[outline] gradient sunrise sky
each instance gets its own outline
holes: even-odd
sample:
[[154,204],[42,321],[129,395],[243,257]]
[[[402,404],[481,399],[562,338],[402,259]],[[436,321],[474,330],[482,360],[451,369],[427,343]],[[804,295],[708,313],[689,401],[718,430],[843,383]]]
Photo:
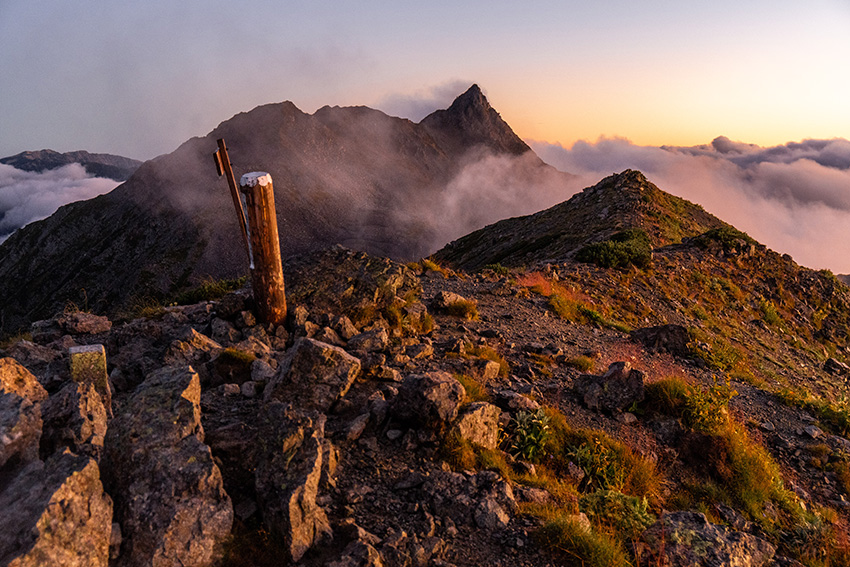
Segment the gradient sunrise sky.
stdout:
[[692,145],[706,143],[719,135],[764,146],[811,138],[850,137],[850,0],[580,1],[483,2],[321,1],[264,1],[158,0],[134,1],[0,0],[0,157],[31,149],[88,150],[145,159],[171,151],[190,136],[202,135],[232,115],[264,103],[290,100],[307,113],[325,105],[367,105],[417,120],[477,82],[490,101],[522,138],[572,145],[575,141],[620,136],[642,145]]

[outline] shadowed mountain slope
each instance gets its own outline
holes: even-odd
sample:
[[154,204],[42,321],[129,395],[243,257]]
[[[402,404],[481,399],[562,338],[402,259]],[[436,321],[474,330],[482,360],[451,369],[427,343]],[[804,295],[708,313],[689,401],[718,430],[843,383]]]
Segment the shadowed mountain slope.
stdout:
[[515,212],[516,195],[522,195],[523,213],[541,209],[571,193],[570,176],[545,165],[509,128],[489,105],[476,85],[445,110],[435,113],[418,124],[364,107],[323,107],[310,116],[288,102],[261,106],[225,121],[204,137],[192,138],[171,153],[144,163],[128,181],[103,197],[67,205],[51,217],[19,230],[0,247],[0,301],[4,332],[50,315],[70,301],[81,307],[112,314],[143,297],[165,298],[187,285],[207,278],[231,277],[247,273],[247,264],[226,182],[216,175],[212,159],[218,137],[226,139],[236,176],[253,170],[269,171],[274,181],[276,209],[283,252],[285,257],[337,243],[366,252],[401,259],[417,259],[456,237]]

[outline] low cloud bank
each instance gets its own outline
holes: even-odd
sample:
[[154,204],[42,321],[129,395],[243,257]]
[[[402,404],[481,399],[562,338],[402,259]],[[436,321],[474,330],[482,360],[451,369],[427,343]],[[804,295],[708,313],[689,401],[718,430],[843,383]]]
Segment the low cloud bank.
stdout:
[[713,214],[737,227],[778,252],[791,254],[798,263],[815,269],[828,268],[837,273],[850,273],[850,141],[844,139],[822,140],[807,140],[766,148],[718,137],[711,144],[691,147],[659,147],[639,146],[620,138],[603,138],[594,143],[579,141],[570,148],[544,142],[530,142],[531,146],[542,159],[556,168],[582,176],[585,185],[591,185],[603,177],[627,169],[638,169],[661,189],[699,204]]
[[109,192],[120,183],[110,179],[91,177],[80,164],[72,164],[40,173],[23,171],[8,165],[0,164],[0,242],[4,241],[16,230],[31,222],[48,217],[62,205],[75,201],[87,199]]

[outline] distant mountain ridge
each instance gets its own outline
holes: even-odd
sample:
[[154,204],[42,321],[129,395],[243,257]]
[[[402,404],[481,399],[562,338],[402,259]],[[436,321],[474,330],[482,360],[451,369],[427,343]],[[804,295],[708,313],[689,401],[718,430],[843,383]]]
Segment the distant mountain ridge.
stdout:
[[7,164],[24,171],[41,172],[53,169],[74,163],[80,163],[91,176],[113,179],[117,181],[126,181],[138,168],[143,162],[133,159],[116,155],[90,153],[84,150],[62,153],[47,149],[35,151],[27,151],[11,156],[0,159],[0,163]]
[[[255,170],[269,171],[274,181],[276,208],[283,253],[288,256],[338,243],[354,249],[400,259],[417,259],[468,231],[504,217],[511,203],[496,208],[494,194],[522,195],[522,210],[530,212],[552,203],[552,196],[538,197],[533,188],[544,186],[567,197],[572,191],[572,177],[543,163],[516,135],[491,106],[475,84],[446,110],[432,114],[418,124],[365,107],[323,107],[310,116],[288,102],[264,105],[230,118],[205,136],[188,140],[173,152],[143,163],[129,180],[110,193],[91,200],[65,205],[49,218],[22,228],[0,246],[0,303],[5,331],[51,315],[69,302],[111,314],[147,297],[162,298],[205,278],[231,277],[247,273],[247,263],[226,182],[216,175],[211,157],[218,138],[226,139],[236,175]],[[478,174],[498,165],[498,174],[487,180],[465,178],[464,172],[480,163]]]

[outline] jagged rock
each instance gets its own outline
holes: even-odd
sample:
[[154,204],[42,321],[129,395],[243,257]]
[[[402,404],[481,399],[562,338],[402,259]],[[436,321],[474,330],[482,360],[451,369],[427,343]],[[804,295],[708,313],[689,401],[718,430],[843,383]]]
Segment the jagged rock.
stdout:
[[0,498],[0,564],[18,567],[38,567],[48,565],[90,567],[107,565],[112,524],[112,503],[108,495],[104,493],[97,464],[93,459],[66,451],[55,455],[44,463],[37,461],[26,465],[4,485]]
[[282,538],[292,561],[299,561],[309,548],[323,539],[331,537],[331,531],[325,512],[316,502],[323,466],[325,416],[315,411],[297,409],[278,401],[274,401],[266,406],[262,418],[264,422],[261,435],[266,450],[258,459],[255,475],[256,490],[264,521],[270,530]]
[[359,333],[349,318],[343,315],[344,316],[339,316],[332,320],[331,327],[341,338],[347,341]]
[[407,346],[404,353],[412,359],[416,360],[429,358],[433,356],[434,350],[431,344],[425,343],[420,343],[418,344]]
[[165,365],[173,366],[182,365],[199,365],[208,361],[216,353],[222,349],[220,344],[192,328],[189,328],[180,339],[173,342],[166,353],[164,359]]
[[447,423],[454,421],[458,414],[459,407],[465,396],[465,391],[462,385],[447,372],[429,372],[424,374],[413,374],[406,377],[399,387],[398,394],[394,400],[392,410],[394,417],[403,422],[407,422],[432,428],[438,428]]
[[368,412],[357,417],[350,423],[348,425],[345,432],[347,441],[357,441],[363,433],[369,421],[370,417]]
[[360,353],[381,351],[385,349],[389,342],[389,337],[385,329],[375,329],[377,330],[368,331],[358,334],[349,339],[347,345],[348,350]]
[[835,375],[846,375],[850,374],[850,366],[847,365],[839,361],[834,358],[830,357],[824,363],[823,368],[825,372]]
[[63,314],[56,318],[57,323],[65,334],[78,335],[93,335],[107,332],[111,329],[112,324],[107,317],[93,314],[81,311]]
[[218,343],[226,343],[231,344],[242,339],[242,334],[229,322],[223,319],[217,317],[212,320],[211,325],[211,338]]
[[47,457],[63,447],[69,447],[74,453],[88,455],[99,461],[103,448],[107,425],[108,412],[104,403],[94,384],[71,382],[55,394],[51,395],[42,405],[43,433],[40,445],[42,455]]
[[342,347],[346,346],[346,342],[334,330],[329,327],[324,327],[312,337],[319,341],[336,346]]
[[345,395],[360,371],[360,361],[340,348],[308,338],[299,338],[281,362],[278,371],[264,390],[264,398],[267,402],[273,400],[297,400],[300,407],[326,412],[336,400]]
[[41,402],[47,398],[47,393],[32,374],[12,358],[2,358],[0,362],[0,470],[10,461],[24,463],[38,459],[39,443],[42,432]]
[[813,439],[817,439],[822,437],[826,434],[818,427],[813,425],[809,425],[804,428],[803,431],[807,436]]
[[662,515],[661,519],[644,531],[640,538],[646,565],[653,565],[657,562],[672,567],[714,567],[724,565],[732,565],[744,567],[760,567],[768,565],[775,553],[775,547],[768,542],[753,535],[728,529],[708,522],[704,514],[693,512],[669,512]]
[[632,340],[643,345],[648,349],[655,351],[666,352],[676,356],[680,356],[684,357],[689,356],[690,352],[688,345],[690,338],[688,331],[684,326],[672,324],[637,329],[631,332],[630,336]]
[[469,478],[462,474],[444,471],[436,471],[429,476],[422,489],[429,499],[437,515],[449,517],[455,524],[485,526],[489,529],[498,529],[507,524],[503,521],[518,508],[510,485],[497,473],[490,471],[482,471]]
[[104,478],[110,493],[115,495],[115,516],[121,527],[123,538],[122,551],[115,565],[133,567],[147,565],[209,565],[217,558],[221,541],[229,534],[233,518],[232,503],[223,488],[221,473],[213,460],[209,447],[203,443],[204,435],[200,420],[200,380],[191,367],[165,367],[149,376],[124,403],[107,430],[103,462]]
[[586,407],[590,409],[607,411],[613,413],[619,413],[633,404],[644,400],[644,374],[637,370],[632,369],[629,362],[615,362],[610,365],[608,370],[603,376],[583,375],[576,381],[576,391],[581,396]]
[[454,427],[460,438],[474,444],[490,449],[497,448],[499,437],[499,417],[501,413],[499,408],[486,402],[476,402],[469,405],[459,417]]
[[432,302],[432,308],[439,310],[445,310],[450,306],[459,302],[468,301],[464,297],[456,293],[447,291],[440,291],[435,296]]
[[524,395],[511,390],[502,390],[495,393],[494,400],[495,404],[502,409],[509,412],[526,411],[537,411],[540,407],[539,403]]
[[479,528],[493,531],[506,527],[510,521],[510,517],[494,498],[486,498],[479,503],[475,510],[474,515],[475,523]]
[[472,362],[470,369],[471,376],[482,384],[486,384],[490,381],[498,377],[501,368],[499,363],[491,360],[480,359]]
[[370,543],[360,540],[355,540],[346,546],[338,560],[328,563],[326,567],[384,567],[384,563],[380,553]]

